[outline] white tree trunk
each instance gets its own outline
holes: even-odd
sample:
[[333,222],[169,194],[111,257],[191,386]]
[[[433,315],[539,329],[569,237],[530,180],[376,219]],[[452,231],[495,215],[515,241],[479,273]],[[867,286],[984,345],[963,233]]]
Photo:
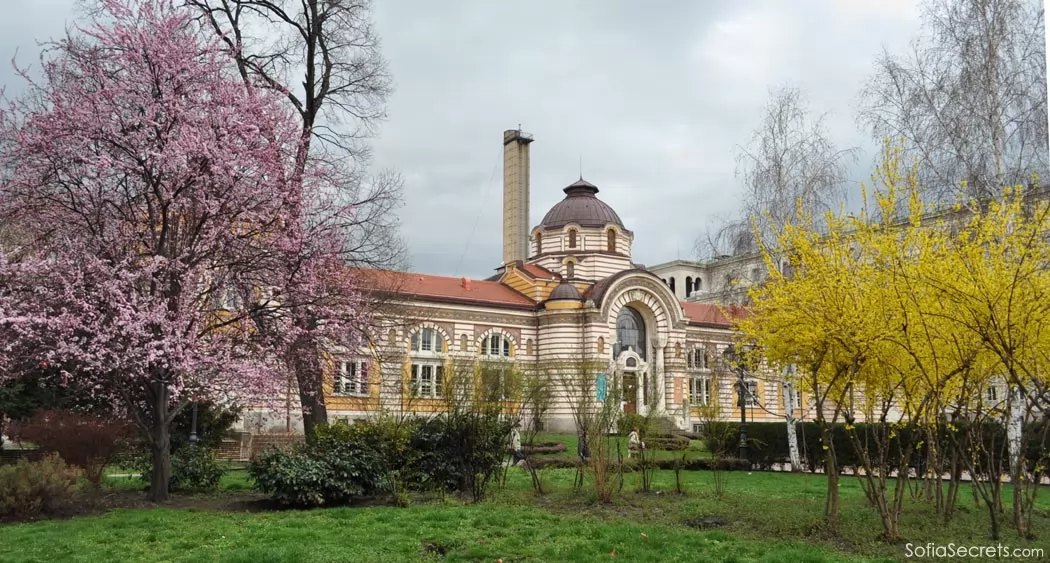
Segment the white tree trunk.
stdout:
[[1019,386],[1011,386],[1007,409],[1007,435],[1010,473],[1011,481],[1016,482],[1020,475],[1022,454],[1021,450],[1024,410],[1024,400]]
[[[784,383],[784,406],[785,418],[787,426],[787,437],[791,468],[792,472],[801,471],[802,467],[796,434],[796,420],[795,418],[793,400],[796,394],[794,383],[789,378],[785,378]],[[787,368],[791,371],[793,371],[792,367]]]

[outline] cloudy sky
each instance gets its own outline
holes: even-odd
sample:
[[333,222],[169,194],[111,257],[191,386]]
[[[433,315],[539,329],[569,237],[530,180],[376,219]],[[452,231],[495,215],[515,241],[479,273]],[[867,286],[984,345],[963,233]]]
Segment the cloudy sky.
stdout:
[[[405,178],[405,204],[399,212],[414,271],[455,276],[487,277],[501,261],[502,131],[519,126],[532,135],[532,225],[563,197],[562,189],[583,173],[635,234],[634,260],[649,265],[678,258],[695,258],[695,242],[713,218],[735,215],[741,190],[734,158],[738,146],[748,143],[772,88],[788,84],[805,90],[815,113],[827,112],[830,137],[841,146],[859,146],[863,152],[853,174],[856,183],[869,177],[875,144],[854,122],[857,94],[883,46],[899,53],[919,30],[917,0],[710,0],[701,2],[600,0],[495,2],[488,0],[377,0],[375,19],[397,88],[389,102],[388,117],[375,144],[376,166],[400,169]],[[73,0],[4,0],[0,27],[0,59],[7,60],[18,50],[19,62],[34,62],[35,40],[58,35],[74,17]],[[0,64],[0,82],[10,94],[20,88],[7,64]]]

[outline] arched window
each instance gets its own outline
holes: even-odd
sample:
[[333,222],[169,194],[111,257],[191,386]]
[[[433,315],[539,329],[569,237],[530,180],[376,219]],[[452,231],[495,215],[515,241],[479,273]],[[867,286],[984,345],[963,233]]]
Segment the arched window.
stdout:
[[646,330],[644,320],[639,312],[630,307],[626,306],[620,310],[617,320],[617,338],[619,345],[619,352],[630,349],[639,355],[642,359],[646,359]]
[[460,351],[465,352],[469,351],[469,342],[468,338],[466,334],[462,334],[460,338]]
[[392,328],[388,331],[388,342],[392,345],[396,343],[397,335],[396,330]]
[[698,277],[694,280],[694,286],[693,291],[696,292],[700,292],[702,289],[702,278]]
[[482,355],[486,356],[505,357],[510,357],[510,341],[505,335],[498,333],[494,333],[485,337],[482,342]]
[[542,253],[542,233],[537,232],[535,236],[536,254]]
[[607,248],[609,252],[617,252],[617,247],[616,234],[615,230],[611,228],[607,230]]
[[602,355],[605,351],[605,342],[603,337],[598,337],[597,342],[597,352]]
[[675,285],[675,279],[676,278],[673,277],[669,278],[669,289],[670,289],[672,293],[676,294]]
[[690,296],[693,288],[693,280],[691,276],[687,276],[686,279],[685,294],[686,298]]
[[682,350],[681,343],[676,343],[675,346],[675,358],[681,358],[682,352]]
[[445,352],[445,345],[444,340],[440,332],[433,328],[422,328],[411,335],[411,350],[414,352],[426,352],[441,353]]
[[526,342],[526,354],[531,356],[533,353],[533,343],[532,339],[527,339]]
[[573,249],[577,247],[577,231],[574,229],[570,229],[568,232],[568,244],[569,248],[573,248]]
[[574,262],[569,260],[566,264],[566,278],[571,279],[575,277],[574,272]]

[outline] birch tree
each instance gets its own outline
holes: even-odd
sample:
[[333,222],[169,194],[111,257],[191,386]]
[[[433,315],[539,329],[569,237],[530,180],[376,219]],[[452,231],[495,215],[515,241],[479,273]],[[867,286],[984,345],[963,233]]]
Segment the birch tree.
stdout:
[[907,157],[920,161],[920,180],[928,200],[950,203],[958,196],[980,199],[996,196],[1003,186],[1029,184],[1034,173],[1045,177],[1048,167],[1047,95],[1044,17],[1042,3],[1034,0],[925,0],[922,9],[923,20],[922,33],[904,54],[885,51],[876,60],[876,70],[862,91],[863,104],[859,119],[877,139],[900,138],[906,141]]

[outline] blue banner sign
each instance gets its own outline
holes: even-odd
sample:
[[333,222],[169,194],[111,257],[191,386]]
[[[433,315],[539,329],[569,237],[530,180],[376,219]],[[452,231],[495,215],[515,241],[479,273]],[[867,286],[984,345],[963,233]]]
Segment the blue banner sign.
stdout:
[[598,401],[605,401],[607,397],[607,378],[606,374],[601,373],[597,374],[596,391],[596,397]]

